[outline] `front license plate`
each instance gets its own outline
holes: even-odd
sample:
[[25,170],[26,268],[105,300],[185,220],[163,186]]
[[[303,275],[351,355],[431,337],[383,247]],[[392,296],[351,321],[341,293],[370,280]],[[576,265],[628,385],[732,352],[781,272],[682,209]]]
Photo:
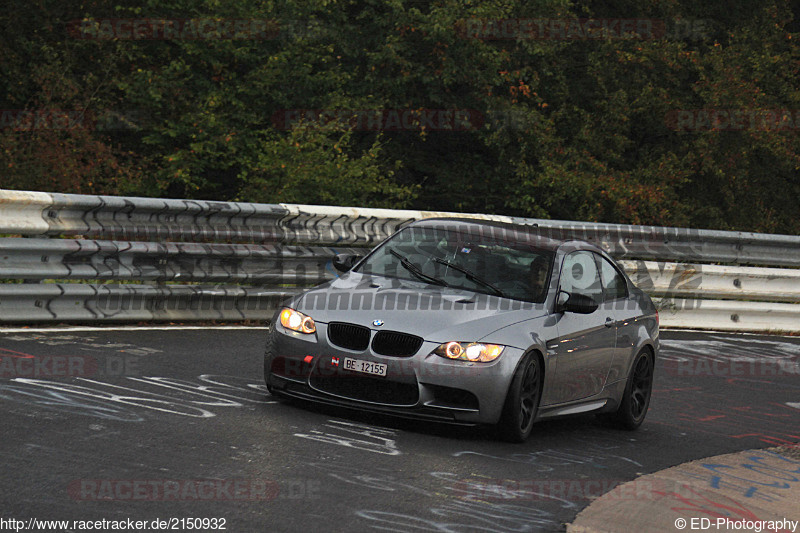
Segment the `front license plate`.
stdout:
[[387,364],[375,363],[358,359],[344,358],[344,368],[351,371],[373,375],[385,377],[387,373]]

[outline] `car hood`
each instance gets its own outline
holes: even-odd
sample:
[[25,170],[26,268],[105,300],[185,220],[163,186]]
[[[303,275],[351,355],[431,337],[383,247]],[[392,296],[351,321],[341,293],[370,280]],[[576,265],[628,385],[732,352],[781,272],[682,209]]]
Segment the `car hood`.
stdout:
[[[351,272],[336,279],[307,291],[291,300],[289,305],[322,323],[345,322],[361,325],[374,330],[379,329],[412,333],[432,342],[465,341],[478,341],[495,331],[514,323],[532,319],[546,314],[544,305],[498,297],[465,290],[437,286],[394,278],[388,278]],[[379,327],[375,321],[383,322]]]

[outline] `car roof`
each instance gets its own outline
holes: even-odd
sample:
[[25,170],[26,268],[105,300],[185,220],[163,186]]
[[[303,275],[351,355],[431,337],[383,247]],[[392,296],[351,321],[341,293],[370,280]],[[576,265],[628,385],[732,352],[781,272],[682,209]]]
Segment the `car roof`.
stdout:
[[[437,229],[445,229],[481,235],[494,239],[505,240],[525,244],[542,249],[552,251],[562,248],[566,253],[579,250],[585,250],[597,252],[610,257],[607,252],[597,245],[584,240],[572,238],[560,239],[551,237],[547,234],[557,231],[551,228],[539,228],[535,223],[531,224],[512,223],[493,220],[456,218],[452,217],[437,217],[417,220],[405,227],[425,227]],[[487,234],[487,228],[490,230]]]
[[415,221],[406,227],[419,227],[448,230],[479,235],[494,240],[502,240],[529,245],[534,247],[553,251],[566,242],[546,236],[535,224],[517,224],[491,220],[450,218],[429,218]]

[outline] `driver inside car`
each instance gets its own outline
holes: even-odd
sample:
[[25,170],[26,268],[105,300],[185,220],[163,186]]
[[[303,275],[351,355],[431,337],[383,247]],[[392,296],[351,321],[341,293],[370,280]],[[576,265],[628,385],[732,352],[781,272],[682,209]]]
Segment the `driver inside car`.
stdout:
[[532,261],[529,268],[529,278],[528,278],[531,294],[534,300],[538,299],[546,288],[546,284],[548,271],[548,262],[546,258],[539,256]]

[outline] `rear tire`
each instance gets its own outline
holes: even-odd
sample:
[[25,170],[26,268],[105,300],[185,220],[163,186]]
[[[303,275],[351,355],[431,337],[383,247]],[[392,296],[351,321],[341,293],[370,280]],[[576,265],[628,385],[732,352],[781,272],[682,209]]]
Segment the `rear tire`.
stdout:
[[621,403],[617,411],[602,417],[613,425],[622,429],[633,430],[637,429],[644,420],[648,410],[652,392],[654,361],[650,351],[645,348],[636,356],[628,378]]
[[533,354],[526,354],[519,365],[513,377],[498,426],[499,436],[504,440],[511,442],[524,442],[530,435],[538,411],[541,395],[542,371],[539,359]]

